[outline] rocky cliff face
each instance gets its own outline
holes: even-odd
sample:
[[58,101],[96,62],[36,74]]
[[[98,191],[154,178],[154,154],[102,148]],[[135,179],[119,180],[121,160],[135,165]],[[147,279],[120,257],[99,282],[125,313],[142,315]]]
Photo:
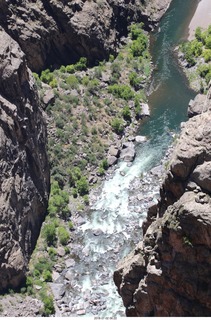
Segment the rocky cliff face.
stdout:
[[[169,170],[162,185],[160,201],[156,207],[150,209],[148,219],[144,226],[147,230],[142,241],[129,256],[119,263],[118,269],[114,274],[114,280],[126,308],[126,315],[131,316],[209,316],[211,312],[211,297],[210,293],[211,283],[210,275],[211,265],[210,253],[211,247],[211,120],[211,106],[210,93],[206,96],[198,96],[195,101],[191,103],[189,113],[192,117],[187,123],[183,124],[181,135],[173,154]],[[200,100],[201,108],[197,107]]]
[[86,0],[63,1],[51,0],[38,0],[34,1],[24,0],[10,0],[12,1],[0,0],[0,25],[9,33],[11,37],[17,41],[26,55],[29,66],[33,71],[39,71],[47,66],[75,62],[80,56],[86,56],[91,63],[107,58],[110,53],[115,53],[117,49],[117,45],[121,37],[127,33],[127,26],[132,21],[144,21],[148,27],[158,21],[166,9],[171,0],[164,0],[160,1],[156,0],[146,1],[135,0],[131,1],[123,0],[98,0],[94,1]]
[[14,287],[18,286],[24,277],[30,255],[35,246],[38,235],[46,212],[49,189],[49,171],[46,150],[46,127],[43,118],[37,93],[32,75],[26,64],[26,57],[19,46],[4,30],[0,29],[0,139],[0,234],[0,290],[10,287]]

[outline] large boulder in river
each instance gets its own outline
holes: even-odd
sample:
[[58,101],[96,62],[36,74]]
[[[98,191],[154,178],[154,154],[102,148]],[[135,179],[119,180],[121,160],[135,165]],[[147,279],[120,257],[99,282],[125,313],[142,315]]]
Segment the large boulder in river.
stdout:
[[135,147],[133,143],[132,142],[128,142],[128,143],[123,144],[123,149],[121,151],[120,155],[120,159],[121,159],[127,162],[131,162],[134,160],[136,153],[135,151]]
[[0,131],[0,205],[0,291],[8,287],[17,287],[25,276],[29,259],[34,248],[39,234],[40,228],[45,216],[47,207],[49,190],[49,169],[46,151],[46,127],[40,107],[38,96],[32,75],[26,64],[26,58],[19,46],[7,33],[0,28],[0,123],[1,121]]

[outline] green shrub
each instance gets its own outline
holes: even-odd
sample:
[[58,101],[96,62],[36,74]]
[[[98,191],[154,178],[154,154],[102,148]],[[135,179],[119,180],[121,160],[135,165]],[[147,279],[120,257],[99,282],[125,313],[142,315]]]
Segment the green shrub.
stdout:
[[111,121],[111,126],[114,132],[120,135],[121,134],[123,133],[124,129],[124,124],[122,120],[123,119],[115,118]]
[[75,71],[75,66],[71,64],[72,65],[67,65],[66,68],[66,72],[69,73],[73,74]]
[[133,99],[134,95],[134,93],[131,88],[127,85],[123,85],[115,84],[114,85],[110,85],[108,88],[108,92],[113,94],[115,97],[120,98],[121,98],[128,101],[129,100]]
[[48,253],[51,259],[51,260],[55,260],[55,259],[57,255],[56,249],[52,247],[51,247],[48,249]]
[[122,111],[123,118],[127,121],[129,121],[130,123],[131,119],[131,112],[129,106],[125,106]]
[[82,195],[88,194],[89,190],[89,185],[87,180],[83,175],[76,183],[76,187],[79,195],[84,196]]
[[66,71],[66,67],[63,65],[62,65],[59,70],[61,73],[65,73]]
[[72,75],[69,75],[66,79],[66,83],[73,89],[77,89],[78,87],[79,82],[76,76],[71,74]]
[[105,169],[101,167],[99,167],[97,172],[99,176],[103,176],[105,173]]
[[69,194],[65,191],[60,189],[58,182],[59,181],[53,181],[51,185],[51,191],[49,200],[48,211],[50,216],[54,216],[57,214],[60,216],[64,219],[66,219],[70,213],[68,206],[69,200]]
[[200,65],[198,68],[198,71],[201,77],[204,78],[205,78],[208,73],[210,72],[211,68],[211,66],[208,64],[202,64],[204,65]]
[[205,42],[205,46],[207,49],[211,49],[211,35],[210,35],[206,37]]
[[83,57],[81,57],[77,63],[75,65],[75,70],[79,71],[86,70],[87,66],[87,58]]
[[206,62],[210,62],[211,60],[211,49],[206,49],[202,52],[204,53],[202,54],[205,61]]
[[52,81],[53,81],[54,78],[53,73],[51,73],[49,69],[45,69],[47,70],[43,70],[41,74],[40,79],[41,81],[48,84]]
[[49,223],[45,225],[43,229],[43,233],[46,241],[49,246],[52,245],[54,245],[56,240],[56,227],[54,223]]
[[138,88],[141,82],[141,80],[138,76],[136,72],[131,72],[129,75],[129,77],[130,85],[134,87],[135,89],[139,89]]
[[113,76],[115,76],[118,80],[121,74],[121,67],[119,63],[115,62],[111,65],[111,71]]
[[100,83],[98,79],[92,79],[92,81],[91,79],[87,85],[87,89],[90,94],[95,94],[98,89],[98,87]]
[[88,76],[84,76],[82,80],[82,84],[85,86],[87,86],[90,80]]
[[59,240],[62,245],[66,245],[68,242],[70,238],[70,234],[69,233],[66,229],[65,227],[61,226],[59,227],[58,228],[58,236]]
[[53,301],[53,297],[43,293],[41,296],[41,299],[43,303],[44,307],[42,312],[44,316],[49,316],[55,313],[55,310]]
[[100,165],[103,169],[107,170],[109,166],[108,163],[107,159],[103,159],[100,164]]
[[74,226],[72,221],[70,221],[72,220],[68,221],[68,226],[70,230],[74,230]]
[[52,276],[51,271],[47,270],[44,270],[42,274],[42,276],[45,282],[51,282],[52,280]]
[[113,63],[111,62],[113,62],[115,58],[114,55],[110,54],[109,57],[109,62]]
[[83,198],[85,204],[88,205],[89,205],[89,196],[88,195],[84,195]]
[[34,266],[34,270],[38,270],[40,273],[41,274],[46,270],[51,271],[52,267],[52,265],[45,257],[41,257],[37,260],[39,261],[35,263]]
[[195,31],[195,37],[196,39],[204,44],[205,44],[205,35],[202,31],[201,27],[197,27]]
[[56,88],[58,85],[58,83],[56,79],[54,77],[53,80],[49,82],[49,84],[52,88]]
[[137,57],[142,56],[147,47],[147,43],[148,41],[146,36],[144,35],[143,35],[136,40],[134,40],[132,44],[130,50],[131,48],[131,52],[134,57]]
[[78,193],[76,188],[72,188],[72,194],[74,198],[77,198],[78,194]]
[[130,29],[131,36],[132,40],[136,40],[137,38],[143,34],[143,30],[142,29],[144,24],[142,23],[138,23],[140,24],[132,24],[129,29]]

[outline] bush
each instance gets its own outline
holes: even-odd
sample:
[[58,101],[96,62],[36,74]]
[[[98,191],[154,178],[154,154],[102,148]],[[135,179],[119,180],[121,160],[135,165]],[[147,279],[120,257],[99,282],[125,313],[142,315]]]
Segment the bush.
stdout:
[[72,220],[68,221],[68,226],[70,230],[74,230],[74,226],[72,221],[70,221]]
[[143,34],[143,29],[142,31],[143,23],[138,23],[140,24],[132,24],[130,27],[130,31],[132,40],[136,40],[137,38]]
[[113,94],[115,97],[120,98],[121,98],[128,101],[129,100],[133,99],[134,95],[134,93],[131,88],[127,85],[123,85],[115,84],[114,85],[110,85],[108,88],[108,92]]
[[69,75],[66,79],[66,83],[73,89],[77,89],[79,82],[76,76],[71,74],[72,75]]
[[68,209],[69,198],[69,194],[65,191],[60,189],[59,185],[57,181],[53,181],[51,185],[51,191],[49,201],[48,211],[50,216],[54,216],[57,214],[60,216],[64,219],[65,219],[69,216],[70,212],[69,207]]
[[48,223],[50,224],[46,224],[43,229],[43,233],[47,243],[49,246],[52,245],[54,245],[56,240],[56,227],[54,223]]
[[48,296],[46,293],[41,295],[41,299],[44,305],[44,307],[43,312],[42,312],[44,316],[49,316],[55,313],[55,310],[53,301],[53,297],[52,296]]
[[100,166],[104,169],[107,170],[109,166],[108,163],[107,159],[103,159],[101,163],[100,162]]
[[52,81],[54,80],[53,72],[52,74],[49,69],[45,69],[47,70],[43,70],[41,74],[40,79],[41,81],[48,84]]
[[58,227],[58,236],[59,240],[62,245],[66,245],[68,242],[70,238],[70,234],[69,233],[66,229],[65,227],[61,226],[62,227]]
[[122,120],[118,118],[114,118],[111,122],[111,126],[115,133],[119,134],[119,135],[123,133],[124,129],[124,124]]
[[148,41],[147,36],[143,34],[144,35],[142,35],[136,40],[134,40],[132,44],[130,49],[133,56],[133,57],[137,57],[142,56],[144,52],[147,48],[147,45]]
[[211,36],[210,34],[207,38],[206,36],[205,45],[205,46],[207,49],[211,49]]
[[130,123],[131,119],[131,114],[129,106],[125,106],[122,111],[123,118],[127,121],[129,121]]
[[79,195],[84,196],[82,195],[88,194],[89,190],[89,185],[87,180],[83,175],[76,183],[76,187],[79,194]]
[[205,78],[207,74],[211,71],[211,66],[208,64],[202,64],[204,65],[200,65],[198,68],[198,71],[201,77],[204,78]]
[[51,282],[52,280],[52,275],[50,271],[48,270],[44,270],[42,276],[45,282]]
[[75,70],[79,71],[86,70],[87,66],[87,58],[83,57],[81,57],[77,63],[75,65]]
[[204,44],[205,44],[205,39],[206,37],[204,32],[203,34],[201,27],[197,27],[195,31],[195,37],[196,39]]
[[66,67],[66,71],[67,73],[71,73],[71,74],[75,72],[75,66],[73,65],[67,65]]
[[48,249],[48,253],[51,260],[55,261],[56,259],[57,253],[55,248],[51,247]]
[[202,54],[205,61],[206,62],[210,62],[211,60],[211,49],[207,49],[203,51],[203,54]]
[[84,195],[83,199],[85,204],[88,205],[89,205],[89,196],[88,195]]
[[138,76],[136,72],[132,72],[129,74],[129,79],[131,87],[132,85],[137,91],[140,85],[141,80]]

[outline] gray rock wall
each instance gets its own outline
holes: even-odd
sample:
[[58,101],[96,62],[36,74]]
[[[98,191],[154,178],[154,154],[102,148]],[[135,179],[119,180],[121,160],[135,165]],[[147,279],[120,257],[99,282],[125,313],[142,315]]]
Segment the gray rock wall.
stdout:
[[9,287],[17,287],[24,278],[29,258],[35,246],[39,233],[41,225],[46,213],[49,190],[49,170],[46,151],[46,129],[37,93],[32,75],[26,64],[26,58],[19,46],[4,30],[0,29],[0,145],[0,290]]

